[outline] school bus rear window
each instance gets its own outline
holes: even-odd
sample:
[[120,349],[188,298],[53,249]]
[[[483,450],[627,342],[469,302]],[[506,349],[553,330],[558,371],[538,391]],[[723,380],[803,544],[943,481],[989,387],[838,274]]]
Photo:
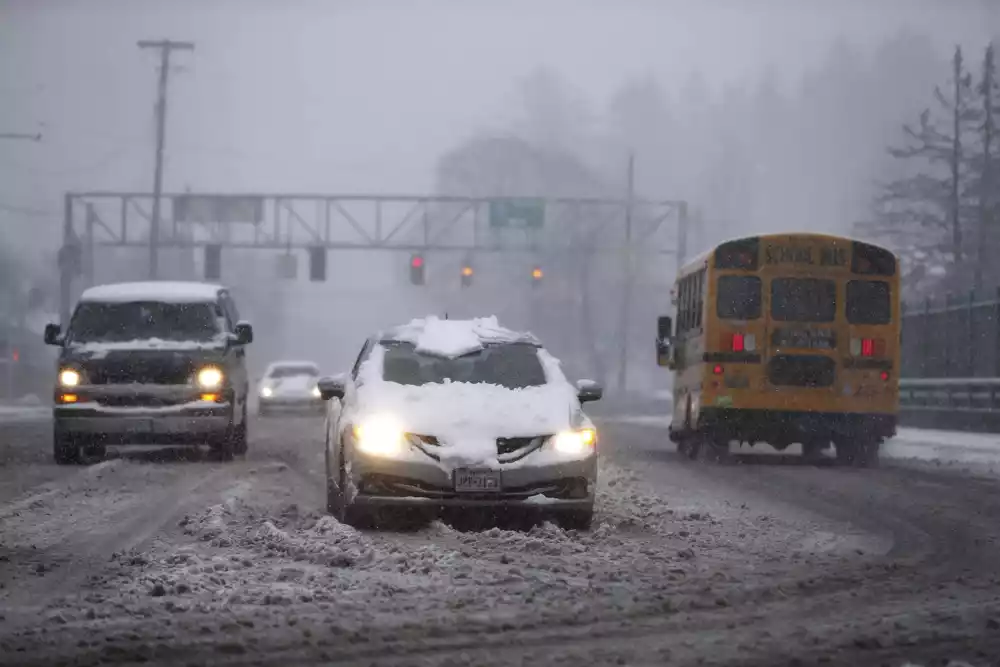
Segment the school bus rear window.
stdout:
[[758,269],[759,239],[752,238],[728,242],[721,245],[715,250],[715,269],[738,269],[752,271]]
[[891,317],[891,308],[890,287],[887,282],[854,280],[847,283],[847,298],[846,313],[848,322],[852,324],[868,324],[872,325],[889,324]]
[[722,276],[718,278],[716,303],[717,309],[717,316],[722,319],[750,320],[759,318],[761,314],[761,279],[754,276]]
[[803,322],[832,322],[836,315],[836,283],[831,280],[808,278],[775,278],[771,284],[771,317],[778,321]]

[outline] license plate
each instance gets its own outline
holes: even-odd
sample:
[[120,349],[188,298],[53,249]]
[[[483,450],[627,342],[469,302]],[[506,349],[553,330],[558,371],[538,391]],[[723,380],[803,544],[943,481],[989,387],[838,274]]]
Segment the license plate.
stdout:
[[497,493],[501,491],[501,474],[499,471],[487,470],[457,469],[454,474],[454,484],[456,492],[484,493]]

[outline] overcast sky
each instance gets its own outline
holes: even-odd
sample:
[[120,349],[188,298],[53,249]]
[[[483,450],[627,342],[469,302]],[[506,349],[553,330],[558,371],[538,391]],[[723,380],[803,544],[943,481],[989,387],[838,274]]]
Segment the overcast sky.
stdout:
[[[43,143],[0,141],[0,210],[0,225],[46,231],[55,224],[65,189],[151,190],[156,55],[136,47],[136,40],[167,38],[196,42],[195,52],[176,54],[170,83],[167,188],[207,191],[422,192],[431,188],[436,157],[477,128],[502,126],[516,114],[515,81],[537,67],[548,66],[566,76],[598,105],[629,76],[651,74],[669,89],[679,89],[693,70],[700,70],[711,87],[753,79],[770,66],[787,82],[823,57],[839,35],[864,48],[903,28],[930,33],[943,52],[955,42],[981,45],[988,36],[1000,34],[1000,0],[843,0],[826,2],[802,0],[522,0],[284,0],[0,0],[0,132],[43,132]],[[31,217],[10,210],[13,206],[37,212]]]

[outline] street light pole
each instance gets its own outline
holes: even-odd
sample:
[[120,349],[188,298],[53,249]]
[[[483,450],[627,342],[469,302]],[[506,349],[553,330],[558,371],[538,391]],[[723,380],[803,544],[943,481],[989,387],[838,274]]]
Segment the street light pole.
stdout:
[[628,159],[627,176],[627,195],[625,215],[625,226],[624,291],[622,302],[620,320],[620,355],[618,373],[618,387],[623,393],[626,389],[629,346],[629,326],[634,277],[632,236],[635,158],[634,152],[630,152]]

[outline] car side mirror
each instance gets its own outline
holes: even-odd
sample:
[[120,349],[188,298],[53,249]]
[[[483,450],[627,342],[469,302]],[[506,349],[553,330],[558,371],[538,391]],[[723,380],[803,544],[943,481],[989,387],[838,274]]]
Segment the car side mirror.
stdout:
[[668,316],[662,316],[657,318],[657,331],[656,346],[657,366],[670,368],[672,364],[672,346],[673,324],[672,319]]
[[45,326],[44,335],[44,341],[46,345],[60,346],[64,344],[64,338],[61,333],[61,325],[50,323]]
[[603,396],[603,389],[601,385],[594,381],[590,380],[581,380],[576,383],[577,391],[577,396],[580,403],[594,402],[600,400]]
[[342,376],[326,376],[319,379],[317,385],[320,392],[321,399],[325,401],[333,399],[343,399],[346,392],[346,379]]
[[253,342],[253,329],[251,324],[242,320],[235,326],[235,343],[238,345],[247,345]]

